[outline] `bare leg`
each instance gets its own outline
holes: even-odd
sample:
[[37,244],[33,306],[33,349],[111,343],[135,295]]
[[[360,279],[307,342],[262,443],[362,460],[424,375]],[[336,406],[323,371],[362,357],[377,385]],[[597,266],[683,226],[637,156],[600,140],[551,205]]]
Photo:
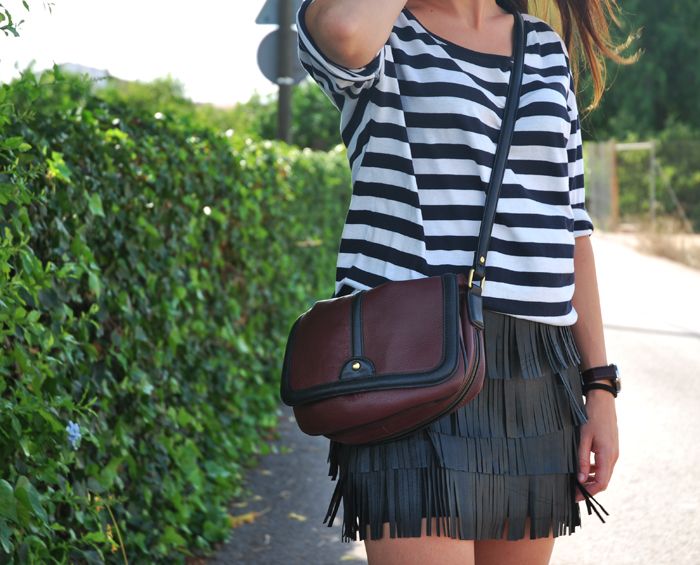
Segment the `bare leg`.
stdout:
[[552,553],[555,540],[551,531],[549,537],[533,539],[529,538],[530,519],[527,517],[525,528],[525,538],[517,540],[507,540],[507,523],[502,540],[479,540],[474,542],[475,565],[548,565]]
[[422,518],[422,536],[410,538],[390,538],[388,522],[383,524],[382,539],[369,540],[369,534],[364,541],[368,559],[368,565],[429,565],[433,563],[443,565],[474,565],[474,541],[451,538],[444,534],[442,527],[440,536],[434,534],[436,530],[435,518],[432,518],[432,532],[431,536],[426,536],[426,519]]

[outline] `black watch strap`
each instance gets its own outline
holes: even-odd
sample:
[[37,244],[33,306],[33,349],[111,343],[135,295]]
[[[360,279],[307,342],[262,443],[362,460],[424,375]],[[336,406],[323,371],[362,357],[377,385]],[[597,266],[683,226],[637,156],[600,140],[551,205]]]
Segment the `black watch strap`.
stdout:
[[616,388],[612,386],[597,382],[591,382],[583,385],[582,390],[585,394],[591,389],[601,389],[606,390],[611,393],[615,397],[617,397],[618,392]]
[[618,367],[614,364],[608,364],[610,365],[589,368],[581,372],[582,380],[585,382],[589,382],[601,379],[614,379],[618,378]]

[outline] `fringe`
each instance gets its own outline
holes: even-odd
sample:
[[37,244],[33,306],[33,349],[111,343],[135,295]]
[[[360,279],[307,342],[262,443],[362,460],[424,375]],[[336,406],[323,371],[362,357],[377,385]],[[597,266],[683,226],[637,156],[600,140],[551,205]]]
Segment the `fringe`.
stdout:
[[[356,541],[355,531],[359,534],[359,539],[380,539],[383,534],[383,522],[389,522],[389,537],[420,537],[422,518],[428,515],[436,518],[434,530],[431,520],[426,521],[426,535],[442,535],[460,539],[502,539],[506,530],[504,516],[508,516],[507,539],[516,540],[527,536],[533,539],[549,536],[551,530],[555,536],[573,533],[575,527],[580,526],[580,513],[577,505],[569,504],[574,496],[575,485],[569,476],[562,474],[550,476],[518,476],[460,473],[434,466],[425,468],[394,469],[384,474],[377,472],[361,474],[356,477],[357,488],[348,495],[349,505],[361,510],[351,528],[344,527],[342,541]],[[388,491],[395,493],[391,499],[372,496],[374,485],[379,481],[386,481]],[[531,525],[529,533],[524,530],[528,515]],[[381,516],[381,520],[370,520],[369,516]],[[411,493],[422,493],[420,498]],[[454,496],[443,496],[447,492]]]
[[579,365],[581,358],[569,326],[558,326],[540,323],[511,316],[484,309],[485,341],[493,346],[487,348],[486,355],[487,377],[494,379],[510,379],[514,377],[529,379],[541,377],[547,365],[553,371],[563,371],[573,365]]
[[568,427],[540,436],[514,438],[496,437],[462,437],[426,430],[426,436],[408,437],[383,445],[367,446],[363,449],[350,450],[333,441],[334,449],[338,450],[337,456],[329,456],[335,468],[341,467],[346,473],[359,474],[406,468],[426,468],[434,465],[436,460],[440,467],[477,473],[506,474],[543,474],[559,472],[575,473],[577,460],[567,457],[574,449],[575,438]]
[[[553,326],[484,310],[487,372],[483,390],[471,403],[434,421],[409,436],[377,445],[351,446],[329,441],[329,475],[337,481],[324,521],[331,528],[342,501],[343,505],[342,541],[364,540],[369,533],[374,540],[382,536],[382,523],[389,522],[390,537],[420,537],[422,517],[437,517],[436,532],[430,532],[431,520],[427,519],[428,535],[443,535],[463,539],[500,539],[508,519],[508,540],[524,538],[526,517],[530,517],[530,538],[573,533],[582,520],[574,490],[582,487],[575,478],[578,470],[578,426],[587,421],[578,366],[580,357],[569,326]],[[590,493],[584,494],[589,515],[592,506]]]

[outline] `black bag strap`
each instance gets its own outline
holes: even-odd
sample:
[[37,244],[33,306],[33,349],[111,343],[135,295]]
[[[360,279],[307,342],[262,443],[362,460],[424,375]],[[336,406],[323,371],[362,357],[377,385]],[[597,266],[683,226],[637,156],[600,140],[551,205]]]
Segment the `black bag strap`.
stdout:
[[510,7],[515,19],[513,46],[513,65],[508,87],[506,103],[493,164],[491,176],[487,191],[483,218],[477,243],[473,266],[469,273],[468,286],[471,292],[475,292],[480,295],[485,282],[485,264],[499,196],[513,134],[516,113],[518,106],[521,85],[522,81],[526,40],[522,15],[518,10]]

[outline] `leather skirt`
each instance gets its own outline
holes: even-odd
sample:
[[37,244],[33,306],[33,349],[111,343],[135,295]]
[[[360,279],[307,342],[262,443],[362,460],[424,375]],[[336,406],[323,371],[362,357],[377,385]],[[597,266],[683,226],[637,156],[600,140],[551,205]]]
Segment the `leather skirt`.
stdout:
[[[374,445],[344,445],[329,439],[329,475],[337,482],[324,521],[331,527],[342,501],[343,509],[342,542],[382,538],[384,523],[388,523],[390,537],[420,537],[422,518],[426,518],[427,534],[463,539],[501,539],[507,531],[507,539],[535,538],[571,534],[582,523],[576,496],[580,426],[587,421],[578,366],[580,358],[570,327],[545,324],[485,310],[486,378],[481,392],[471,402],[403,438]],[[592,509],[592,497],[584,493],[589,515]],[[529,532],[525,529],[527,517],[530,521]],[[437,518],[431,531],[432,517]]]

